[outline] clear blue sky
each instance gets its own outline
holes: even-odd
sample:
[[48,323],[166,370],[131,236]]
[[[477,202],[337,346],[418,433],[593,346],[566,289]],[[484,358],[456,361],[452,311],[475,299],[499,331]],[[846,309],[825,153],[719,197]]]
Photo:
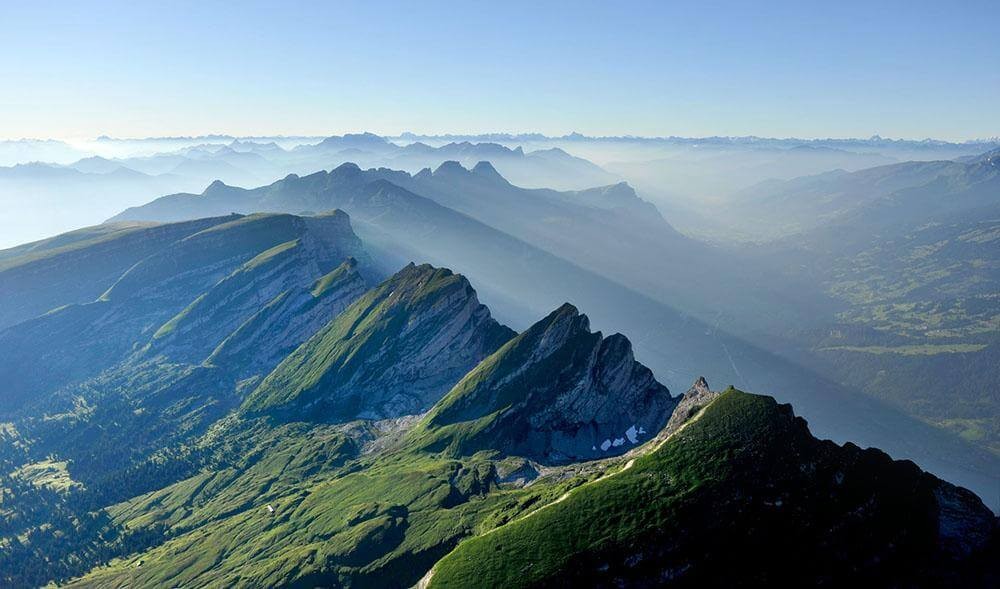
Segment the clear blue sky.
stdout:
[[430,133],[487,131],[654,135],[869,136],[959,139],[1000,136],[1000,2],[682,2],[371,2],[4,2],[0,7],[0,137],[72,137],[201,134],[329,134],[365,130],[391,135],[406,130]]

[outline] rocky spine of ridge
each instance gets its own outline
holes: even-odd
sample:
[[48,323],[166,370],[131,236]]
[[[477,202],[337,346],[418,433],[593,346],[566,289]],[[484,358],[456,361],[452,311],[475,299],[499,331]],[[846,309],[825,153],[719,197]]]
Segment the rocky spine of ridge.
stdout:
[[698,378],[689,390],[682,395],[667,424],[657,437],[663,439],[671,435],[692,418],[703,408],[720,396],[721,393],[711,391],[706,380],[703,376]]
[[429,415],[423,431],[431,448],[469,453],[482,449],[495,449],[511,455],[527,456],[547,463],[618,455],[647,440],[667,422],[677,402],[646,367],[635,361],[629,340],[619,333],[606,337],[590,331],[588,318],[568,302],[511,341],[467,375]]
[[384,418],[424,412],[468,371],[513,336],[514,332],[496,322],[463,276],[428,265],[415,266],[411,263],[354,303],[284,360],[247,399],[243,408],[252,413],[265,412],[314,418]]
[[[302,223],[302,231],[294,239],[271,247],[244,263],[195,299],[155,332],[150,343],[150,352],[167,356],[173,361],[196,363],[203,361],[226,337],[279,296],[283,298],[293,294],[292,299],[302,304],[312,284],[336,271],[346,257],[351,260],[348,273],[359,279],[356,256],[363,256],[362,244],[352,230],[347,215],[338,210],[318,217],[306,218],[294,217]],[[290,322],[303,326],[309,323],[309,317],[298,318],[288,317]],[[358,288],[349,288],[342,294],[354,296],[347,303],[351,302],[359,295]],[[294,339],[296,335],[286,329],[283,336]],[[316,329],[298,337],[299,344]],[[329,303],[331,297],[322,297]]]
[[353,258],[349,258],[337,268],[313,282],[310,286],[292,288],[277,295],[227,336],[212,352],[205,362],[210,365],[222,366],[240,378],[268,372],[297,347],[366,292],[368,283],[358,270],[358,262]]

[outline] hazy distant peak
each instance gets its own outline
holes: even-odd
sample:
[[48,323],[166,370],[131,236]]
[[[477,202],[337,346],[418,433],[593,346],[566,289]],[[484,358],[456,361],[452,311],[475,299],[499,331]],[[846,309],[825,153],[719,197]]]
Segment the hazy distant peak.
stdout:
[[108,172],[103,173],[107,176],[122,179],[135,179],[148,177],[148,175],[143,173],[121,165],[118,165]]
[[628,182],[622,181],[617,183],[573,192],[576,201],[601,208],[632,207],[655,208],[652,204],[640,198],[633,187]]
[[437,169],[432,172],[423,169],[413,179],[424,180],[432,179],[443,180],[470,180],[481,183],[485,181],[494,184],[510,185],[506,178],[498,172],[491,162],[484,160],[477,163],[471,170],[466,168],[460,162],[449,160],[440,164]]
[[967,163],[978,164],[991,164],[994,166],[1000,166],[1000,148],[995,148],[980,155],[972,158]]
[[204,190],[203,195],[207,196],[216,193],[232,188],[223,182],[222,180],[216,179]]
[[793,146],[787,150],[791,152],[817,152],[840,153],[849,153],[844,150],[820,145],[819,146],[815,145],[804,144]]
[[575,157],[570,154],[564,150],[558,147],[551,147],[551,148],[535,150],[530,153],[533,155],[556,155],[560,156]]
[[599,188],[603,193],[609,196],[618,196],[637,197],[636,193],[633,187],[626,181],[622,181],[617,183]]
[[370,149],[383,151],[387,148],[392,148],[396,146],[383,137],[367,132],[359,134],[346,134],[342,136],[333,136],[323,139],[316,147],[327,149],[333,148],[339,150],[348,148],[359,149]]
[[91,156],[79,160],[67,166],[85,173],[98,173],[100,174],[112,172],[121,167],[121,163],[99,156]]
[[87,163],[99,163],[112,162],[109,159],[96,155],[84,158],[77,161],[76,164]]
[[439,149],[442,153],[453,154],[458,154],[468,156],[491,157],[495,156],[510,157],[510,156],[519,157],[524,156],[523,151],[519,146],[515,149],[511,149],[501,144],[493,142],[477,142],[463,141],[461,142],[454,142],[444,145]]
[[414,198],[419,198],[417,195],[385,178],[377,178],[365,184],[365,191],[371,197],[378,197],[383,198],[390,197],[393,201],[408,202]]
[[472,173],[482,177],[501,182],[508,183],[506,179],[498,172],[491,162],[487,161],[480,161],[472,168]]
[[454,174],[465,174],[468,172],[458,161],[452,160],[448,160],[441,163],[433,173],[436,176]]
[[346,140],[348,139],[355,140],[361,139],[366,140],[376,140],[380,142],[388,142],[380,136],[370,132],[363,132],[361,133],[351,133],[345,134],[341,137]]
[[350,162],[346,162],[331,170],[330,175],[335,176],[345,176],[359,174],[362,170],[356,163]]
[[281,150],[281,147],[273,141],[264,143],[260,143],[253,141],[242,141],[238,139],[234,139],[227,147],[238,152],[242,151],[245,152],[257,150],[276,151]]
[[387,189],[397,191],[406,191],[401,187],[384,178],[378,178],[367,184],[371,187],[376,190],[385,190]]

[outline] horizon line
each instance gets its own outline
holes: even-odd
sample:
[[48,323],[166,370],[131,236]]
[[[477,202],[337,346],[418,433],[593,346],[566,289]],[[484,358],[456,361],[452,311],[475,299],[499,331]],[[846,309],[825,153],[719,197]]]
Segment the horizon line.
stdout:
[[372,135],[386,139],[420,138],[435,139],[460,138],[484,138],[558,140],[588,140],[693,141],[704,140],[803,142],[850,142],[931,143],[957,145],[1000,143],[1000,135],[952,140],[929,137],[920,138],[884,137],[876,133],[868,137],[849,136],[845,137],[803,137],[789,136],[785,137],[754,135],[707,135],[703,136],[622,134],[618,135],[587,135],[573,131],[559,136],[530,131],[520,132],[495,131],[472,133],[449,132],[445,133],[418,133],[410,131],[403,131],[396,134],[380,134],[367,131],[348,131],[341,134],[303,134],[299,133],[257,134],[238,134],[210,132],[198,134],[132,136],[115,136],[104,134],[93,137],[10,137],[0,138],[0,142],[7,143],[56,141],[69,144],[75,142],[130,141],[224,139],[239,140],[266,139],[320,139],[358,135]]

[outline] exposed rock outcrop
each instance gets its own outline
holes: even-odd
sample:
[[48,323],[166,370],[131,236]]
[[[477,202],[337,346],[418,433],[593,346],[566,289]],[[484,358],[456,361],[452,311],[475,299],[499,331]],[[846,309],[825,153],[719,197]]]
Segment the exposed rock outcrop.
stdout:
[[705,377],[699,377],[692,386],[680,399],[667,424],[658,435],[659,438],[664,438],[674,433],[686,422],[692,418],[704,407],[718,397],[721,393],[711,391]]
[[[337,211],[319,216],[307,218],[289,217],[290,222],[301,227],[293,239],[268,248],[242,264],[192,301],[187,306],[155,332],[150,343],[150,352],[166,356],[172,361],[199,363],[206,359],[225,338],[240,328],[242,324],[278,298],[293,297],[284,303],[298,303],[305,311],[313,283],[325,277],[330,278],[346,258],[350,257],[349,269],[339,275],[340,279],[354,277],[359,284],[340,293],[328,293],[321,299],[332,304],[331,294],[345,295],[339,305],[335,304],[328,310],[338,312],[363,293],[365,281],[358,272],[356,256],[360,256],[371,266],[363,252],[360,241],[351,229],[347,214]],[[296,338],[287,328],[284,334],[300,343],[319,329],[319,325]],[[312,321],[311,317],[288,317],[293,322],[303,325]]]
[[297,347],[364,294],[369,285],[358,270],[355,258],[350,258],[340,266],[307,286],[299,286],[280,293],[245,321],[213,350],[207,360],[208,364],[222,366],[241,379],[257,374],[266,374]]
[[430,414],[421,433],[427,436],[429,446],[461,452],[472,452],[479,449],[496,449],[512,455],[528,456],[550,463],[620,454],[646,440],[664,425],[677,402],[647,368],[635,361],[629,341],[618,333],[605,338],[599,333],[590,333],[588,318],[567,303],[518,336],[468,374]]

